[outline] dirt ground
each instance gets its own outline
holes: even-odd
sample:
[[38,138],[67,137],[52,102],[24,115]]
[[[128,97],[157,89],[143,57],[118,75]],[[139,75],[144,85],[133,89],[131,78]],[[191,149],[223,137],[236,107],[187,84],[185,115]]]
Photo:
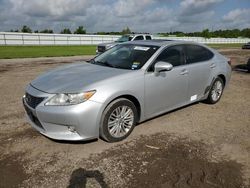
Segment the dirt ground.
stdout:
[[[114,187],[147,187],[178,188],[195,187],[214,188],[218,187],[229,188],[250,187],[250,73],[238,71],[233,71],[229,87],[225,91],[221,101],[215,105],[208,105],[201,102],[174,111],[145,122],[138,125],[130,136],[125,141],[110,144],[100,140],[85,142],[60,142],[51,140],[41,135],[31,128],[25,120],[21,99],[24,92],[25,85],[40,74],[54,67],[75,61],[91,58],[78,56],[76,57],[24,59],[12,60],[0,60],[0,94],[1,98],[0,119],[0,187]],[[231,49],[219,51],[232,59],[233,66],[245,63],[250,56],[250,50]]]

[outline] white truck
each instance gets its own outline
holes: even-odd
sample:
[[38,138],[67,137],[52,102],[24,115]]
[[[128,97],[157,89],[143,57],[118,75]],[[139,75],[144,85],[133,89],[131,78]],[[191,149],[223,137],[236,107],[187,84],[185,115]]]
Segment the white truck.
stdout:
[[115,46],[118,44],[129,41],[140,40],[152,40],[152,36],[148,34],[127,34],[122,36],[117,40],[113,42],[107,43],[103,43],[98,45],[96,50],[96,54],[98,55]]

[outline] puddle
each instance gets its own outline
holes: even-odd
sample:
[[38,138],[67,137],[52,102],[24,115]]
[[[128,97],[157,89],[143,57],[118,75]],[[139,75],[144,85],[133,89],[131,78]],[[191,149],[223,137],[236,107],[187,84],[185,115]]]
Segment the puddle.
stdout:
[[16,154],[15,155],[9,156],[3,156],[5,157],[0,160],[0,187],[18,187],[23,181],[27,179],[27,175],[24,170],[23,165],[24,165],[20,160],[20,155]]

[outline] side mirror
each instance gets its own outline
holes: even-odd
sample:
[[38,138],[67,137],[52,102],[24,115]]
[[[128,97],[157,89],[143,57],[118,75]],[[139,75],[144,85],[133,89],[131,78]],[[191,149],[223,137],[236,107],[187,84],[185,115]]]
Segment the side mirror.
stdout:
[[158,72],[169,71],[173,69],[173,65],[167,62],[160,61],[156,63],[154,67],[155,72]]

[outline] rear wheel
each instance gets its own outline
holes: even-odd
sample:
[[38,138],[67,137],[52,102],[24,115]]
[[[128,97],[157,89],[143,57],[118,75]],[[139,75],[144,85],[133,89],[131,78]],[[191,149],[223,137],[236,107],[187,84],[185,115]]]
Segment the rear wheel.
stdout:
[[207,99],[206,98],[206,102],[210,104],[214,104],[218,102],[220,99],[222,95],[224,87],[224,83],[222,79],[219,77],[217,77],[214,81],[211,88]]
[[124,98],[120,98],[110,103],[105,110],[103,114],[102,121],[100,129],[100,134],[103,139],[109,142],[115,142],[120,141],[124,139],[129,136],[132,131],[133,130],[137,120],[138,115],[137,114],[137,110],[134,104],[130,101]]

